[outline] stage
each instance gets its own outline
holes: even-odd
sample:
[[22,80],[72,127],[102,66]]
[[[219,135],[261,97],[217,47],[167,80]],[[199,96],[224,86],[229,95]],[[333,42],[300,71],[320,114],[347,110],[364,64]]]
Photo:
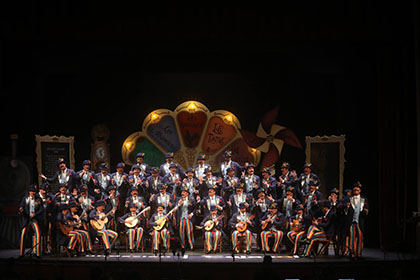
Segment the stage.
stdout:
[[137,279],[277,279],[418,279],[418,275],[412,276],[417,272],[420,262],[414,255],[397,253],[385,253],[377,249],[365,248],[363,259],[357,260],[334,256],[334,252],[330,250],[329,255],[307,258],[295,258],[285,253],[266,256],[260,253],[230,255],[229,253],[211,254],[205,254],[201,251],[185,252],[183,257],[180,252],[168,252],[164,255],[156,256],[151,253],[138,253],[114,252],[106,258],[103,254],[75,257],[70,258],[66,256],[59,257],[45,256],[40,259],[28,257],[18,259],[19,250],[0,250],[1,271],[5,272],[2,279]]

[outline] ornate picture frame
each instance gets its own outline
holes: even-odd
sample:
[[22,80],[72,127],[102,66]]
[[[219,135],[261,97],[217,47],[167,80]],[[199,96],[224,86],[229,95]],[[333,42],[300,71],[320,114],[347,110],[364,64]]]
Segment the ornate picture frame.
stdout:
[[314,167],[314,172],[318,175],[321,182],[321,186],[320,190],[323,194],[327,194],[334,188],[338,188],[340,192],[340,198],[343,193],[344,171],[345,163],[345,144],[344,146],[345,139],[345,135],[335,136],[336,135],[327,136],[316,136],[314,137],[306,136],[306,162],[312,163]]
[[[43,174],[48,177],[50,177],[54,175],[57,169],[57,164],[58,158],[64,158],[67,163],[67,167],[71,169],[75,169],[75,159],[74,140],[74,136],[67,137],[63,136],[48,136],[50,135],[43,136],[39,135],[35,135],[36,145],[36,157],[37,169],[38,175]],[[38,184],[42,184],[42,179],[38,176]],[[54,186],[51,186],[51,190],[55,190]]]

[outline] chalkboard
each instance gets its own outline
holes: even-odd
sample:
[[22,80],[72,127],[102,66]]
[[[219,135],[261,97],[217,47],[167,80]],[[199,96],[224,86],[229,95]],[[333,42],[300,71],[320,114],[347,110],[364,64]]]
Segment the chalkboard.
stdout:
[[[74,147],[73,149],[74,138],[73,136],[69,137],[59,136],[61,137],[53,136],[42,136],[36,135],[37,146],[36,150],[37,158],[37,166],[38,174],[43,174],[47,177],[53,177],[58,169],[57,164],[59,158],[64,158],[69,168],[74,169]],[[51,191],[55,193],[58,189],[58,184],[56,183],[51,185]],[[41,179],[39,179],[39,184],[42,184]]]

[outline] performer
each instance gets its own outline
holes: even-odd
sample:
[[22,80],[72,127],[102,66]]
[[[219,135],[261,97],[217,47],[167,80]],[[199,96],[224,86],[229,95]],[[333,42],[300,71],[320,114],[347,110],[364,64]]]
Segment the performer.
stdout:
[[270,237],[274,237],[274,242],[272,250],[273,253],[277,253],[284,235],[283,233],[285,229],[285,219],[283,214],[278,211],[278,203],[274,202],[270,204],[268,212],[261,218],[260,222],[262,229],[261,233],[262,251],[267,254],[270,250],[269,243],[268,241]]
[[284,162],[281,166],[281,171],[282,175],[279,176],[279,180],[277,183],[277,199],[281,199],[285,197],[286,195],[286,191],[287,187],[292,186],[295,182],[297,178],[296,172],[294,171],[295,170],[291,171],[290,163]]
[[227,174],[224,178],[222,182],[222,195],[224,200],[227,201],[228,201],[230,197],[233,193],[237,184],[239,184],[239,178],[235,176],[235,172],[234,169],[229,167],[229,168],[226,169]]
[[[63,246],[67,248],[71,256],[75,256],[76,254],[81,252],[81,242],[82,238],[80,234],[74,230],[73,225],[75,220],[70,214],[69,209],[69,205],[63,204],[58,207],[59,212],[57,216],[57,228],[58,226],[57,235],[57,245]],[[77,246],[77,253],[76,250],[76,245]],[[67,240],[68,242],[66,246]]]
[[145,226],[145,222],[147,218],[146,213],[139,215],[138,211],[138,207],[135,203],[130,203],[128,207],[129,208],[129,212],[119,218],[119,222],[123,224],[130,218],[134,220],[134,222],[125,227],[127,232],[128,240],[128,246],[131,253],[138,252],[143,238],[144,230]]
[[156,212],[157,210],[157,206],[159,205],[163,205],[164,207],[164,214],[167,214],[166,210],[172,208],[173,199],[172,196],[167,193],[167,188],[168,188],[166,184],[162,184],[158,186],[159,192],[158,194],[154,195],[152,201],[151,200],[152,211]]
[[300,201],[295,198],[295,190],[293,186],[289,186],[286,190],[286,196],[282,199],[279,202],[280,208],[286,219],[288,221],[294,214],[296,206],[300,204]]
[[300,188],[300,192],[299,197],[303,200],[309,191],[309,182],[311,181],[315,181],[320,182],[320,181],[317,175],[312,172],[313,167],[311,163],[305,163],[303,167],[303,171],[304,172],[299,175],[298,180]]
[[107,218],[107,213],[104,212],[106,206],[104,200],[99,200],[95,202],[95,209],[90,212],[89,217],[91,225],[91,230],[92,236],[98,236],[103,242],[105,251],[105,255],[109,255],[111,252],[113,246],[118,237],[117,231],[110,230],[106,228]]
[[253,220],[254,216],[247,212],[247,207],[246,203],[241,202],[239,205],[239,211],[233,215],[229,221],[229,225],[232,230],[232,243],[233,249],[236,253],[240,253],[238,246],[238,238],[244,236],[245,238],[246,254],[251,254],[251,249],[252,237],[250,228],[254,227]]
[[56,207],[60,207],[59,206],[64,204],[68,205],[72,198],[68,193],[68,191],[67,184],[60,184],[59,187],[59,192],[54,196],[56,197],[55,200]]
[[137,207],[137,211],[139,211],[144,208],[145,208],[146,204],[146,203],[143,197],[138,195],[138,190],[136,187],[132,186],[130,190],[130,196],[127,197],[125,203],[125,208],[128,209],[130,204],[135,204]]
[[85,213],[84,209],[81,214],[80,212],[79,214],[79,208],[75,201],[71,201],[69,205],[69,214],[73,223],[73,231],[74,231],[79,234],[80,253],[83,255],[87,252],[87,253],[92,254],[92,245],[90,237],[88,231],[84,230],[83,227],[83,222],[81,218]]
[[76,188],[75,179],[76,175],[74,170],[67,168],[66,162],[63,157],[58,159],[57,165],[59,169],[56,173],[52,178],[48,178],[43,174],[38,175],[45,181],[46,181],[51,184],[57,182],[61,185],[67,185],[69,190],[71,191],[75,186]]
[[[267,167],[265,167],[261,172],[262,177],[261,180],[261,189],[263,189],[267,196],[270,196],[274,198],[275,199],[277,199],[277,191],[276,192],[277,183],[276,179],[272,176],[271,175],[271,169]],[[280,197],[278,198],[279,200],[280,198]]]
[[346,246],[345,255],[349,254],[351,258],[352,257],[359,258],[362,256],[363,240],[363,235],[365,227],[365,220],[368,214],[368,202],[366,197],[361,196],[361,192],[362,186],[360,182],[356,182],[353,186],[353,195],[349,199],[349,203],[347,203],[344,210],[346,214],[346,226],[348,234],[346,238]]
[[105,195],[104,200],[106,205],[105,210],[106,213],[110,212],[110,214],[108,220],[108,228],[117,231],[117,221],[116,219],[118,211],[120,207],[120,198],[116,191],[116,189],[114,185],[109,185],[107,191],[107,195]]
[[[150,166],[146,163],[144,161],[145,153],[141,152],[138,152],[136,156],[136,164],[141,170],[141,176],[146,177],[150,175]],[[131,176],[133,173],[133,169],[131,169],[130,174]]]
[[141,168],[136,164],[137,165],[133,165],[132,168],[133,173],[132,175],[128,177],[128,182],[130,186],[130,192],[133,187],[137,189],[140,195],[144,197],[145,193],[146,192],[144,187],[143,186],[145,178],[143,176],[141,172]]
[[165,206],[162,204],[157,204],[157,213],[153,214],[149,221],[149,225],[153,227],[152,231],[153,233],[153,246],[152,244],[154,254],[157,255],[159,248],[159,244],[161,244],[163,248],[162,251],[164,255],[167,251],[170,244],[170,227],[172,216],[164,214]]
[[147,177],[145,183],[144,182],[145,190],[146,190],[144,196],[145,200],[149,202],[152,197],[152,195],[159,193],[159,191],[158,186],[162,184],[163,182],[163,177],[159,176],[159,169],[156,167],[152,167],[150,170],[151,175]]
[[198,179],[194,177],[194,171],[192,168],[188,168],[186,172],[186,179],[185,177],[182,181],[182,185],[181,189],[183,189],[186,187],[188,187],[190,197],[196,200],[196,197],[199,196],[199,181]]
[[43,208],[43,213],[39,220],[39,223],[41,234],[42,253],[45,255],[55,250],[56,224],[55,196],[48,192],[49,187],[47,182],[45,182],[40,185],[38,189],[39,191],[38,196],[41,200]]
[[234,176],[239,177],[241,176],[241,172],[242,168],[240,164],[235,161],[232,160],[232,151],[228,151],[228,150],[224,152],[224,161],[220,163],[220,167],[219,169],[221,174],[219,176],[223,178],[228,175],[228,170],[226,169],[231,168],[233,171],[234,169]]
[[114,186],[116,190],[116,194],[119,195],[121,194],[121,190],[123,189],[127,189],[128,179],[129,175],[128,174],[124,172],[125,164],[126,163],[120,162],[116,164],[116,172],[115,172],[110,175],[111,177],[111,182],[113,186]]
[[244,185],[244,192],[253,196],[254,197],[256,197],[256,192],[260,187],[260,177],[254,174],[255,168],[252,164],[252,163],[245,166],[246,170],[242,171],[241,181]]
[[216,195],[216,192],[214,187],[209,187],[208,192],[208,196],[204,197],[203,200],[199,201],[204,211],[204,216],[208,216],[210,214],[210,210],[212,206],[214,206],[218,212],[219,215],[221,215],[225,207],[225,202],[221,196]]
[[193,224],[194,226],[193,219],[195,210],[197,204],[195,199],[190,196],[190,189],[188,186],[184,186],[181,192],[181,197],[179,197],[176,204],[179,205],[177,212],[177,219],[176,219],[178,226],[179,230],[179,234],[181,246],[183,250],[187,247],[186,240],[188,241],[188,244],[191,250],[194,250],[194,243]]
[[88,189],[87,185],[84,184],[80,186],[80,196],[78,200],[78,204],[79,204],[83,213],[80,218],[81,218],[84,224],[84,228],[87,229],[86,225],[88,221],[88,216],[90,212],[90,211],[94,209],[94,201],[95,203],[94,197],[89,195],[88,193]]
[[212,253],[212,251],[216,253],[218,246],[221,241],[222,236],[223,220],[223,215],[218,215],[218,210],[215,205],[212,205],[210,209],[210,214],[204,218],[200,225],[205,231],[205,246],[206,254]]
[[292,255],[297,256],[298,251],[300,243],[300,241],[304,239],[306,235],[305,235],[307,230],[311,224],[311,219],[309,215],[304,214],[304,207],[301,203],[295,208],[296,212],[293,216],[289,218],[289,231],[287,234],[287,236],[289,240],[293,246]]
[[211,171],[211,167],[209,164],[205,163],[206,157],[206,155],[204,154],[199,154],[197,158],[197,164],[192,167],[192,168],[194,171],[195,178],[199,179],[205,176],[205,170],[209,168],[210,168]]
[[106,194],[106,191],[108,187],[112,184],[111,181],[111,176],[109,173],[108,163],[101,163],[100,166],[100,173],[96,174],[95,181],[96,179],[96,184],[94,189],[94,193],[95,201],[99,200],[103,200]]
[[176,173],[179,174],[184,174],[184,172],[180,166],[174,162],[174,153],[172,152],[168,152],[165,156],[165,158],[166,162],[160,166],[159,170],[159,174],[161,177],[165,177],[166,174],[169,173],[169,169],[171,164],[173,163],[176,164]]
[[243,184],[240,183],[235,186],[235,193],[230,196],[228,201],[226,202],[229,206],[230,210],[230,215],[232,215],[238,212],[239,212],[239,207],[240,203],[245,203],[247,210],[249,206],[252,206],[252,203],[253,199],[251,194],[244,193],[244,188]]
[[77,184],[78,186],[85,185],[88,187],[88,191],[89,195],[93,195],[94,186],[96,185],[95,174],[91,169],[91,161],[89,160],[84,160],[82,163],[82,170],[76,172],[76,176]]
[[311,226],[309,227],[306,239],[305,238],[306,247],[304,251],[304,256],[309,257],[313,246],[315,242],[324,241],[328,241],[332,237],[335,232],[335,215],[334,211],[331,211],[331,202],[328,200],[324,200],[319,204],[323,214],[323,216],[318,219],[314,219]]
[[22,226],[20,242],[20,257],[23,257],[25,249],[24,243],[26,235],[32,230],[32,251],[35,257],[37,258],[41,256],[41,244],[39,222],[38,222],[42,217],[44,209],[42,205],[42,200],[36,196],[36,185],[30,185],[27,190],[27,193],[22,200],[20,204],[19,210],[21,223]]
[[177,164],[173,163],[171,163],[169,167],[169,172],[163,177],[163,181],[168,187],[168,188],[167,192],[171,194],[174,200],[177,196],[181,195],[180,194],[180,189],[182,182],[182,178],[181,174],[177,172],[178,168]]
[[261,242],[260,238],[261,236],[261,228],[260,221],[263,216],[267,213],[269,205],[275,200],[271,197],[272,196],[267,197],[263,189],[261,188],[256,191],[257,199],[254,203],[252,210],[252,212],[255,216],[254,222],[255,226],[255,230],[257,234],[257,248],[259,252],[261,250],[260,246]]
[[200,198],[205,198],[203,197],[207,196],[209,187],[214,187],[217,195],[220,195],[222,183],[222,177],[218,178],[212,174],[212,169],[207,167],[204,171],[204,175],[199,178],[199,182],[200,186],[199,185],[200,193]]
[[339,207],[340,202],[338,198],[339,194],[339,190],[337,188],[333,188],[330,192],[329,198],[327,199],[331,201],[331,206],[334,211]]
[[313,217],[319,216],[320,215],[316,212],[319,212],[319,204],[322,200],[322,196],[321,192],[317,190],[318,182],[316,181],[311,181],[307,184],[309,184],[309,191],[304,199],[305,212]]

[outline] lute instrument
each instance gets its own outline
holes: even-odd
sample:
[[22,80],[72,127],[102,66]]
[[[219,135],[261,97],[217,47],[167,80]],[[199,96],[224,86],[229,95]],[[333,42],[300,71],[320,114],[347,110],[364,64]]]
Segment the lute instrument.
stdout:
[[148,206],[135,216],[127,217],[129,218],[125,219],[124,223],[127,228],[134,228],[138,223],[138,218],[145,212],[150,209],[150,206]]
[[275,215],[273,214],[269,214],[271,215],[268,215],[267,219],[263,221],[266,222],[261,226],[262,230],[265,230],[268,226],[272,224],[273,223],[268,220],[272,219]]
[[178,204],[165,215],[159,219],[155,221],[158,224],[155,226],[153,226],[154,230],[161,231],[166,224],[167,220],[167,219],[179,206],[180,208],[180,204]]
[[224,214],[221,215],[217,217],[217,218],[206,221],[204,225],[204,229],[207,231],[209,231],[213,230],[216,225],[216,222],[220,220],[224,217]]
[[255,216],[254,214],[248,217],[247,221],[241,221],[236,224],[236,230],[240,231],[238,232],[241,233],[242,233],[246,231],[249,223]]

